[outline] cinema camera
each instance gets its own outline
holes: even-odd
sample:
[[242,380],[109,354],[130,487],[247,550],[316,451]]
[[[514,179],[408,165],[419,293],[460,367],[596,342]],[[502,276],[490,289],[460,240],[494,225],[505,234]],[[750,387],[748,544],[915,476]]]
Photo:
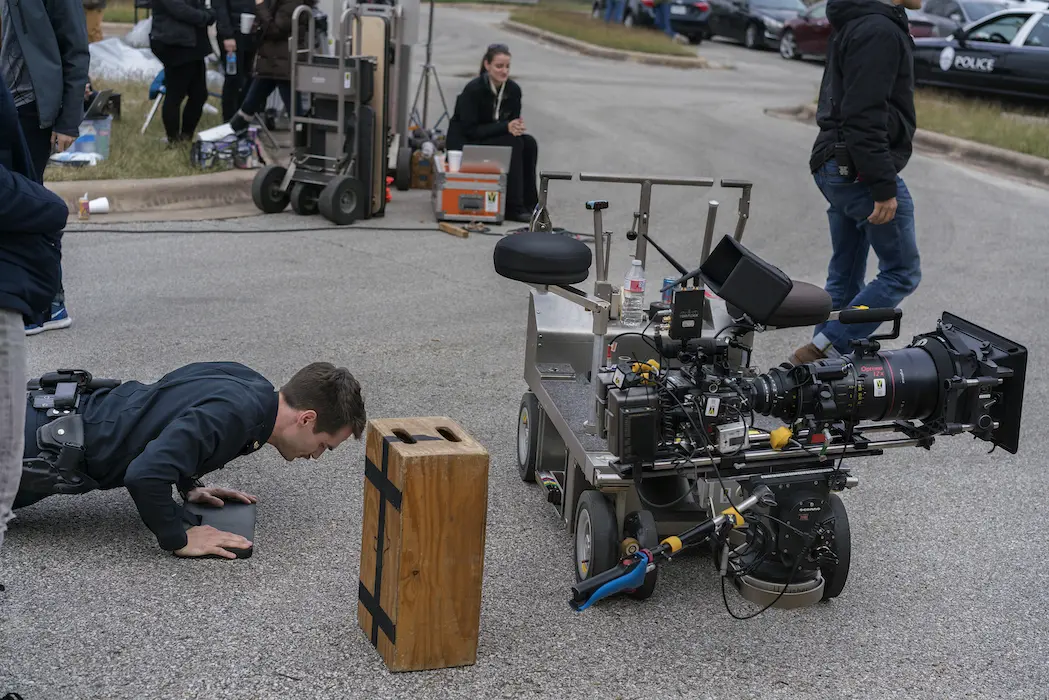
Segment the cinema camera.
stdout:
[[[726,606],[725,581],[729,580],[743,598],[762,607],[799,608],[840,595],[850,566],[850,529],[840,492],[859,484],[843,460],[875,457],[894,447],[930,448],[937,437],[966,433],[1015,454],[1018,448],[1027,354],[1024,347],[946,312],[933,331],[917,335],[904,349],[882,350],[880,342],[900,337],[901,310],[854,308],[833,312],[825,290],[792,279],[742,246],[737,237],[725,236],[697,269],[688,272],[644,232],[640,233],[683,275],[665,290],[674,290],[671,303],[649,308],[649,328],[629,329],[607,323],[610,304],[602,304],[609,245],[595,225],[598,272],[594,297],[565,283],[587,278],[590,253],[554,234],[533,231],[501,241],[494,257],[499,274],[534,286],[525,373],[531,388],[522,402],[522,424],[528,424],[518,455],[523,479],[542,483],[576,536],[577,572],[569,604],[578,611],[619,592],[640,600],[651,596],[659,568],[684,549],[702,546],[713,554]],[[833,318],[844,324],[893,324],[891,332],[855,342],[850,354],[795,366],[786,364],[761,372],[749,367],[753,334],[773,328],[811,326]],[[572,305],[592,306],[594,351],[586,352]],[[584,422],[577,414],[591,402],[572,392],[589,393],[595,408]],[[581,376],[583,354],[593,358],[594,371]]]
[[[1018,447],[1027,352],[1023,347],[949,313],[943,313],[935,331],[918,335],[902,350],[881,350],[880,341],[899,338],[901,309],[845,309],[836,315],[841,324],[893,322],[892,332],[855,342],[852,354],[791,367],[788,363],[761,374],[728,360],[737,335],[755,330],[785,300],[793,281],[727,236],[700,269],[676,281],[676,286],[699,273],[742,322],[711,337],[701,337],[698,325],[684,325],[702,288],[677,291],[668,336],[655,335],[657,358],[614,368],[597,375],[607,396],[609,447],[622,474],[639,478],[645,468],[661,464],[712,470],[719,482],[726,471],[736,480],[744,477],[748,494],[719,515],[652,549],[633,552],[612,569],[574,586],[572,604],[579,609],[618,590],[641,586],[648,567],[686,547],[709,541],[721,549],[719,565],[745,598],[770,605],[788,597],[801,605],[837,595],[846,582],[837,565],[849,554],[835,545],[846,515],[837,492],[855,485],[856,479],[841,465],[842,459],[878,455],[888,448],[911,446],[930,448],[936,436],[966,433],[1016,454]],[[785,425],[755,436],[755,414],[780,419]],[[819,468],[776,475],[778,469],[807,465]],[[879,440],[869,437],[881,431],[903,435]],[[678,368],[664,369],[667,358],[677,358]]]

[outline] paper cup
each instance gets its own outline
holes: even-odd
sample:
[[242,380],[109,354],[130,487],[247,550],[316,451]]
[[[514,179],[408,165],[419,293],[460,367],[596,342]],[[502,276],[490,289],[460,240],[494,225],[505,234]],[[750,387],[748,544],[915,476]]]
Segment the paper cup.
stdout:
[[109,212],[110,205],[107,197],[101,197],[90,201],[88,204],[89,212],[92,214],[104,214]]
[[456,150],[449,150],[447,153],[448,172],[459,172],[462,159],[462,151]]
[[255,18],[255,14],[242,13],[240,17],[240,30],[242,34],[249,34],[251,33]]
[[437,172],[446,172],[446,158],[445,154],[441,153],[435,156],[435,162],[437,166]]

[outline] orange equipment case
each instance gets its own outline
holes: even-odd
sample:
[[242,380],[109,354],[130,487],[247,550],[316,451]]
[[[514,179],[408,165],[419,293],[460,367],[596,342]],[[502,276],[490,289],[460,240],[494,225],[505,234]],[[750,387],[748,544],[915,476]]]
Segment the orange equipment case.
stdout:
[[450,172],[441,169],[440,163],[434,158],[434,182],[432,192],[432,202],[437,221],[486,222],[502,224],[505,216],[505,196],[507,184],[507,174],[489,169],[484,172]]

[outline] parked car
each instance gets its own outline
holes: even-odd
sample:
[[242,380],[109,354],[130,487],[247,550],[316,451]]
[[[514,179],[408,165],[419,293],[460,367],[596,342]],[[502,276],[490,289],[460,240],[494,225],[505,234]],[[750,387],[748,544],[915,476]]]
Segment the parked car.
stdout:
[[916,84],[952,89],[976,94],[1015,97],[1041,102],[1049,102],[1049,11],[1043,3],[1024,3],[1011,9],[996,12],[953,32],[950,36],[915,40],[914,66]]
[[1005,0],[927,0],[922,7],[922,12],[934,26],[933,36],[946,37],[956,30],[1000,10],[1008,9],[1018,4]]
[[[786,59],[801,59],[807,57],[825,58],[828,42],[833,29],[826,17],[826,2],[821,1],[814,4],[794,18],[786,22],[780,38],[779,47],[781,56]],[[911,36],[916,38],[934,36],[934,25],[931,18],[927,18],[920,12],[907,10]]]
[[[685,37],[693,44],[698,44],[708,36],[708,19],[712,8],[706,0],[671,0],[670,10],[671,30]],[[654,4],[653,0],[627,0],[622,23],[626,26],[656,27]],[[592,0],[592,16],[596,19],[603,19],[607,0]]]
[[711,10],[709,21],[710,36],[719,36],[739,41],[749,48],[756,49],[778,45],[785,24],[807,10],[806,5],[800,0],[710,0]]

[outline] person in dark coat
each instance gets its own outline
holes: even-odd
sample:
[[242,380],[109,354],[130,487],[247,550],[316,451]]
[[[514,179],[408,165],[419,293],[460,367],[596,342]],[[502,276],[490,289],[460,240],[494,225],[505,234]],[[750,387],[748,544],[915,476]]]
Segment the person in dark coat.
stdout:
[[[286,462],[298,459],[318,459],[352,437],[359,441],[366,428],[367,417],[360,383],[348,369],[326,362],[313,362],[300,369],[279,390],[260,373],[238,362],[197,362],[173,370],[154,382],[125,381],[113,388],[97,389],[83,395],[74,415],[80,419],[82,452],[75,467],[80,492],[126,488],[144,524],[153,533],[160,548],[178,556],[193,557],[212,555],[233,559],[227,547],[244,548],[252,546],[244,537],[206,526],[184,527],[184,508],[171,499],[174,486],[184,502],[222,507],[225,500],[255,503],[257,497],[234,489],[205,486],[200,480],[204,475],[223,469],[230,461],[272,445]],[[39,467],[32,460],[53,460],[39,450],[38,434],[52,421],[45,408],[36,408],[24,381],[18,391],[25,416],[23,458],[27,463],[12,508],[21,509],[62,492],[57,486],[76,482]]]
[[222,119],[227,122],[231,119],[245,99],[251,80],[251,72],[254,64],[255,48],[252,32],[241,33],[241,14],[256,15],[254,0],[214,0],[213,5],[217,15],[216,26],[217,39],[222,50],[223,66],[229,53],[236,52],[236,75],[225,74],[222,93]]
[[522,117],[522,92],[519,85],[509,77],[511,55],[506,45],[494,44],[489,46],[481,62],[480,75],[469,82],[458,97],[449,125],[446,143],[447,150],[462,150],[464,145],[490,145],[509,146],[513,149],[507,181],[506,208],[506,220],[528,222],[538,202],[537,173],[537,140],[527,132]]
[[0,547],[20,482],[23,447],[24,393],[26,387],[25,326],[29,319],[49,310],[60,281],[60,242],[69,212],[63,199],[38,182],[31,151],[20,124],[20,117],[7,84],[0,74]]
[[[241,107],[228,123],[237,134],[246,130],[257,112],[264,108],[267,99],[274,89],[278,89],[289,114],[293,114],[293,98],[291,94],[291,64],[292,60],[290,44],[293,14],[299,6],[315,7],[317,0],[256,0],[256,14],[254,40],[257,47],[252,83]],[[308,21],[307,13],[302,13],[300,21],[300,49],[306,48]]]
[[150,48],[164,66],[165,95],[161,113],[169,145],[192,141],[208,97],[205,58],[214,52],[207,30],[216,20],[216,12],[205,5],[205,0],[154,0],[152,7],[152,26],[150,34]]

